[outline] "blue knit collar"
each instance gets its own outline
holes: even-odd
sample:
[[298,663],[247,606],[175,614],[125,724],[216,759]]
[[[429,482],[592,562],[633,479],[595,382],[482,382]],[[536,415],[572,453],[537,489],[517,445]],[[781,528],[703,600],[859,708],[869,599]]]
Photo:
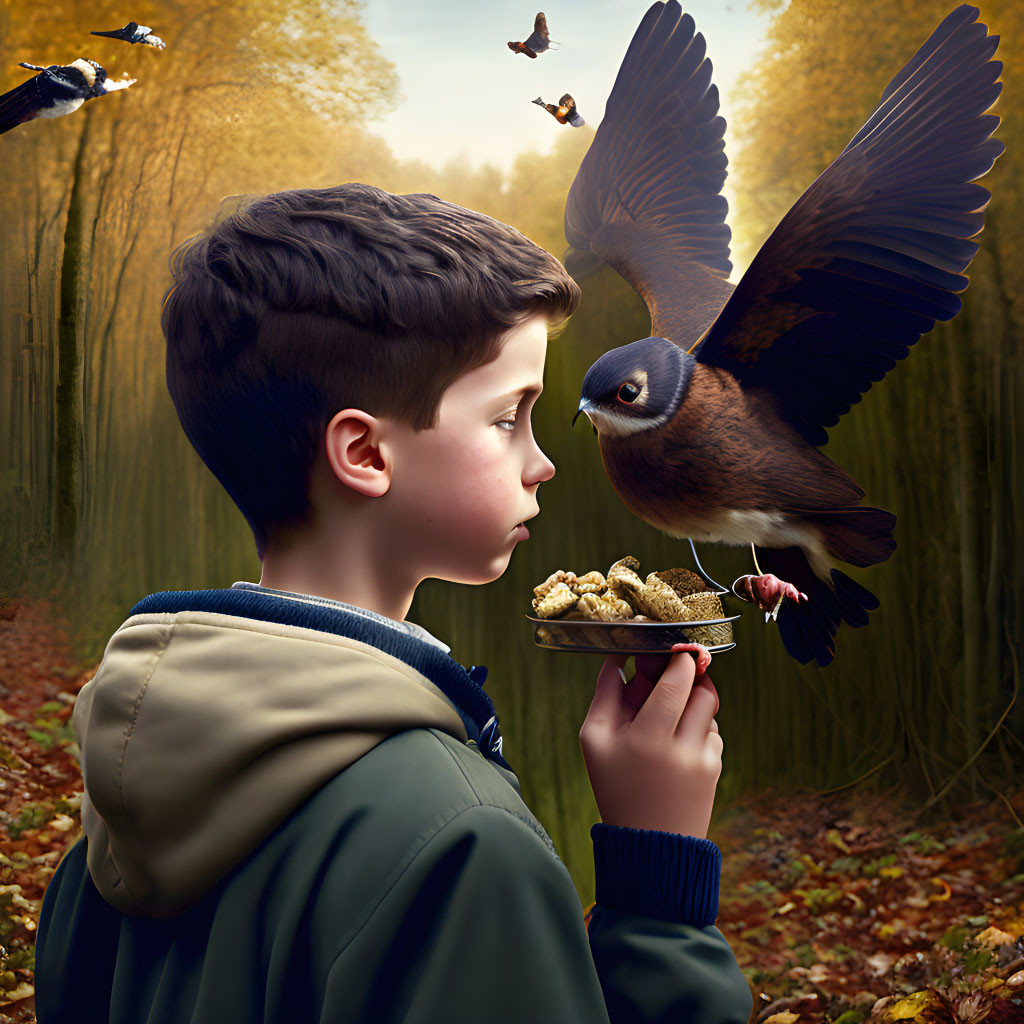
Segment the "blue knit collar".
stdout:
[[244,581],[239,581],[232,584],[232,589],[240,589],[263,594],[270,594],[293,600],[335,608],[370,619],[390,628],[395,629],[437,646],[446,653],[450,651],[449,647],[418,624],[408,621],[399,621],[368,609],[322,596],[270,588]]
[[173,613],[184,611],[204,611],[317,630],[351,638],[370,645],[406,663],[432,681],[453,705],[466,727],[468,738],[476,742],[484,756],[509,770],[501,754],[502,741],[493,703],[482,688],[488,670],[483,666],[474,666],[467,670],[450,656],[439,643],[432,643],[400,628],[401,624],[347,610],[340,602],[312,602],[246,588],[160,592],[145,597],[132,608],[130,614]]

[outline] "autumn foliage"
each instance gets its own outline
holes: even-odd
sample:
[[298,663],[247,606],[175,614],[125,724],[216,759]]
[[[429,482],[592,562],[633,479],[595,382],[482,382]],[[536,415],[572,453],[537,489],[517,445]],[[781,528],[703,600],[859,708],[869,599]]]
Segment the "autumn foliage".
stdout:
[[56,621],[52,604],[39,600],[24,602],[0,600],[0,1019],[30,1021],[34,936],[45,887],[65,850],[81,835],[79,811],[82,783],[76,755],[78,750],[70,721],[76,695],[92,673],[81,669],[73,658],[68,630]]

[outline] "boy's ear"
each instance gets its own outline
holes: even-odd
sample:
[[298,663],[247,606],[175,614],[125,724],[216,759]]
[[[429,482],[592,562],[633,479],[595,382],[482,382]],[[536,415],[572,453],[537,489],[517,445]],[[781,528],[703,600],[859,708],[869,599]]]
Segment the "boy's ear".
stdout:
[[391,460],[381,446],[381,425],[377,418],[360,409],[345,409],[335,414],[328,424],[325,433],[325,446],[328,462],[335,476],[353,491],[368,497],[381,497],[390,487],[392,468]]

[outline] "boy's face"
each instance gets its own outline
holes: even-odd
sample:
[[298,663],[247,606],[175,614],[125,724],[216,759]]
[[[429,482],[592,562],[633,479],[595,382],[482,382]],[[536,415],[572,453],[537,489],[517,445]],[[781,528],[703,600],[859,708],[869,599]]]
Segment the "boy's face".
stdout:
[[554,475],[555,467],[537,445],[532,433],[531,410],[542,388],[547,342],[547,321],[539,314],[508,332],[497,358],[455,380],[443,394],[436,428],[420,431],[398,424],[390,436],[395,468],[387,497],[391,509],[398,512],[405,528],[399,544],[418,578],[439,578],[462,583],[484,583],[498,578],[506,568],[515,545],[529,536],[523,522],[538,514],[537,488]]

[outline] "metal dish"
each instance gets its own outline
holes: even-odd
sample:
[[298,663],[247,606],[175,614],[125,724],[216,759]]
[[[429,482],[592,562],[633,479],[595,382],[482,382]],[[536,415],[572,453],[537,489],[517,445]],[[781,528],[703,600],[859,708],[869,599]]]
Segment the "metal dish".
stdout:
[[[587,620],[542,619],[527,615],[534,628],[535,644],[549,650],[613,654],[671,653],[671,647],[676,643],[702,642],[699,631],[694,637],[694,630],[700,627],[718,626],[735,621],[739,615],[709,620],[670,623],[656,622],[603,622]],[[727,651],[735,647],[735,642],[705,645],[711,654]]]

